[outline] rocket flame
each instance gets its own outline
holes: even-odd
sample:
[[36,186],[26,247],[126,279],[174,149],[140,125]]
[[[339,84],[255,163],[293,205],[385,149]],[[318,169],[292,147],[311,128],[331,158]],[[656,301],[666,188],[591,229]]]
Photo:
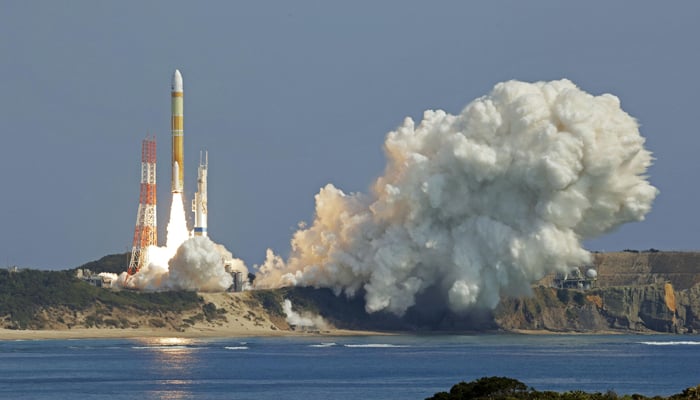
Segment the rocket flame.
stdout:
[[173,193],[172,200],[170,218],[167,228],[167,233],[166,248],[169,256],[172,257],[180,246],[185,242],[189,236],[186,223],[183,197],[182,193]]

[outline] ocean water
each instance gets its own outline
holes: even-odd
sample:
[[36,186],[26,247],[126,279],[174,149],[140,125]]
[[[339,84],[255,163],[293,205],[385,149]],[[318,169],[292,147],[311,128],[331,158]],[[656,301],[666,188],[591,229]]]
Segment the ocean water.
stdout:
[[266,338],[188,339],[172,338],[77,340],[0,341],[0,399],[251,399],[422,399],[440,391],[447,391],[455,383],[493,375],[515,378],[539,390],[566,391],[570,390],[601,391],[613,390],[620,394],[669,395],[700,383],[700,336],[578,335],[525,335],[493,334],[481,335]]

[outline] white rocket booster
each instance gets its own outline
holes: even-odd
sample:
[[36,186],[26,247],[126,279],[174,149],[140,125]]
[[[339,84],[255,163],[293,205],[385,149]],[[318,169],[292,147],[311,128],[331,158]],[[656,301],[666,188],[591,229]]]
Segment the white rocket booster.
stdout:
[[173,193],[182,193],[183,189],[182,184],[179,178],[180,174],[180,166],[178,161],[174,161],[172,168],[172,189]]
[[204,151],[204,155],[203,159],[200,151],[200,164],[198,168],[198,172],[197,191],[192,202],[192,210],[195,215],[195,223],[193,232],[194,236],[207,236],[207,179],[208,157],[208,152]]

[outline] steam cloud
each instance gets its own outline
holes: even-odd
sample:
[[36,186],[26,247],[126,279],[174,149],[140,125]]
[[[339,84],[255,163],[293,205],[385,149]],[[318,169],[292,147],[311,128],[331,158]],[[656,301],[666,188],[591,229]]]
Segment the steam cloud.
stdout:
[[653,159],[645,148],[635,120],[621,109],[618,98],[609,94],[594,96],[582,91],[568,80],[532,83],[513,81],[497,84],[489,95],[475,100],[456,116],[440,110],[426,112],[418,126],[409,118],[386,138],[385,151],[388,162],[384,175],[375,180],[371,194],[346,194],[329,183],[316,196],[316,218],[308,228],[304,226],[292,236],[292,252],[286,261],[269,250],[255,282],[258,288],[294,285],[324,287],[349,296],[364,292],[367,312],[386,310],[401,316],[429,294],[431,304],[457,312],[496,307],[501,295],[527,295],[530,283],[551,271],[561,271],[590,262],[590,254],[581,247],[581,241],[612,230],[623,223],[643,220],[658,192],[643,176]]
[[300,314],[292,310],[292,304],[290,300],[286,299],[282,303],[283,311],[286,316],[286,320],[288,324],[297,326],[298,327],[302,327],[324,329],[327,325],[326,321],[321,316],[306,312]]
[[246,275],[248,271],[243,262],[235,258],[223,245],[217,244],[207,237],[199,236],[188,238],[182,195],[174,193],[171,209],[170,220],[167,229],[167,242],[166,247],[148,246],[149,264],[141,269],[127,280],[126,271],[118,277],[112,277],[118,286],[150,291],[161,290],[194,290],[208,292],[218,292],[225,291],[233,284],[233,279],[230,273],[225,270],[227,262],[231,271],[239,271]]

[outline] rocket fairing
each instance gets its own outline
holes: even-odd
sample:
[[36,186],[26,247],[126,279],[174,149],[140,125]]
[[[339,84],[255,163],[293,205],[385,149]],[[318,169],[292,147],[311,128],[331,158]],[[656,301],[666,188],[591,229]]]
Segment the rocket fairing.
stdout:
[[171,122],[172,144],[172,158],[171,163],[173,170],[173,174],[171,184],[171,189],[172,193],[182,193],[184,189],[184,134],[183,93],[183,82],[181,72],[176,69],[172,77],[171,90]]

